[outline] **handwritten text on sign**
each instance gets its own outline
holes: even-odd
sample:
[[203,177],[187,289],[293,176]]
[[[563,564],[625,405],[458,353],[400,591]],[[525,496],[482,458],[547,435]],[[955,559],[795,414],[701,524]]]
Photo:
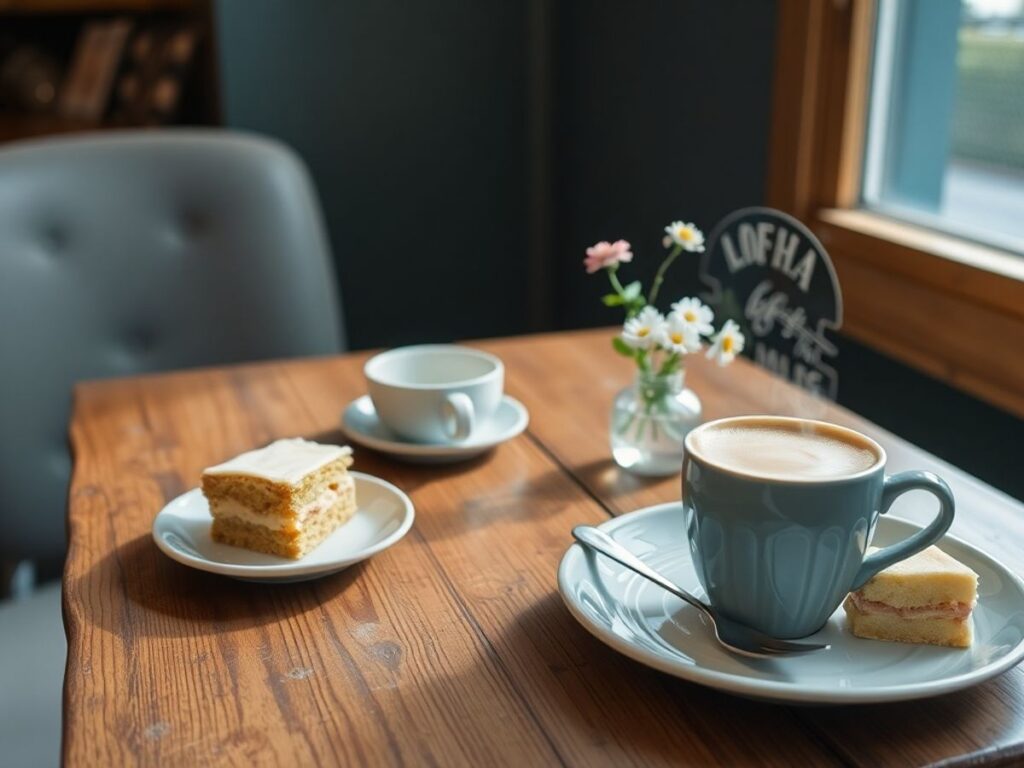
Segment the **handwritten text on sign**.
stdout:
[[779,211],[765,208],[748,208],[733,213],[719,224],[711,235],[701,266],[701,277],[710,288],[705,297],[721,319],[731,318],[741,326],[755,361],[807,389],[834,399],[838,390],[838,376],[829,362],[837,356],[837,348],[825,335],[826,329],[838,330],[842,319],[841,292],[829,257],[814,235],[797,220]]

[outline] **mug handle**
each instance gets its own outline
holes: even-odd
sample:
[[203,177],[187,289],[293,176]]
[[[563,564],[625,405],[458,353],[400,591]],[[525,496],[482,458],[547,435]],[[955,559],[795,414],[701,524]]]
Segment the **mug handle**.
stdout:
[[450,439],[457,441],[465,440],[472,432],[475,414],[475,410],[471,398],[464,393],[457,392],[445,395],[445,400],[442,405],[443,426]]
[[938,499],[940,506],[939,514],[927,527],[902,541],[884,548],[866,557],[858,571],[850,590],[857,590],[880,571],[899,561],[910,557],[938,541],[949,528],[954,518],[955,506],[953,494],[946,482],[931,472],[915,470],[900,473],[885,478],[881,498],[879,514],[885,514],[899,495],[907,491],[919,489],[929,491]]

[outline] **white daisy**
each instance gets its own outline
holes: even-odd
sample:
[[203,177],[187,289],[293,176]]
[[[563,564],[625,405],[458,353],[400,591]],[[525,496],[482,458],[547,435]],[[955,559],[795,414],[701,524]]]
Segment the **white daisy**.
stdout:
[[661,336],[659,340],[660,345],[668,351],[683,355],[698,351],[701,347],[700,336],[695,326],[687,322],[677,314],[671,314],[663,325]]
[[702,252],[704,249],[704,236],[701,230],[692,223],[688,223],[681,221],[674,221],[669,226],[665,227],[665,231],[672,241],[687,251],[692,252]]
[[649,349],[657,343],[661,336],[665,321],[664,317],[653,307],[647,306],[638,314],[625,322],[621,337],[626,344],[635,349]]
[[713,311],[709,306],[705,305],[696,297],[687,297],[673,304],[670,317],[678,317],[688,325],[694,328],[698,334],[708,336],[713,333],[713,324],[714,315]]
[[729,363],[744,349],[745,338],[738,326],[733,320],[727,320],[720,332],[715,336],[712,344],[707,353],[708,359],[715,359],[721,367]]

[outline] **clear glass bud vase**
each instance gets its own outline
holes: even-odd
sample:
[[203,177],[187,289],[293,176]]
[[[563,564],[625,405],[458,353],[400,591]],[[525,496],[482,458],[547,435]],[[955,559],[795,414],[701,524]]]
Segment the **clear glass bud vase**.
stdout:
[[613,457],[617,465],[635,474],[649,476],[665,476],[679,473],[682,465],[685,436],[701,422],[702,405],[695,392],[684,387],[684,371],[662,375],[638,370],[633,385],[621,390],[614,399],[611,413],[610,438]]

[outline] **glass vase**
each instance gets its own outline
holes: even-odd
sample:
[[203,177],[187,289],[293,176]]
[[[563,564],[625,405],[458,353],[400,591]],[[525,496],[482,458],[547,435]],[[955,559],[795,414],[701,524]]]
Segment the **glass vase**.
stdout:
[[647,476],[667,476],[681,472],[685,436],[701,422],[702,404],[694,391],[684,387],[684,371],[662,375],[638,370],[634,383],[620,391],[614,399],[611,412],[610,439],[613,458],[617,465],[635,474]]

